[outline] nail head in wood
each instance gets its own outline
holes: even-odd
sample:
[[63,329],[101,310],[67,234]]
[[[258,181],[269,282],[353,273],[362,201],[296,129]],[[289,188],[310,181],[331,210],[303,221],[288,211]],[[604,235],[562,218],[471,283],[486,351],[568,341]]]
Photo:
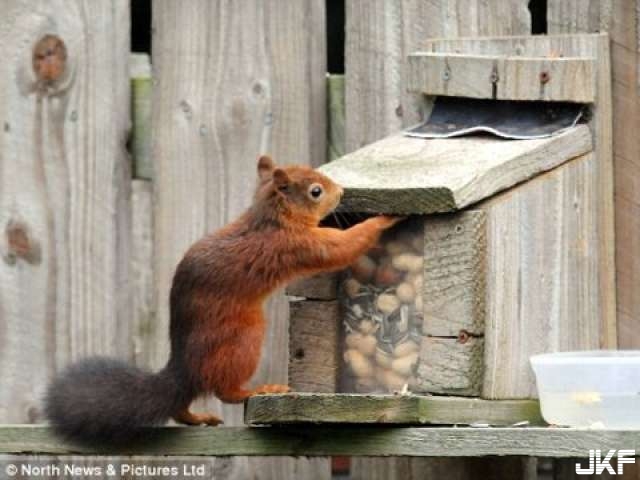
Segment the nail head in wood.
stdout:
[[543,85],[544,84],[548,83],[550,79],[550,75],[549,72],[545,71],[544,71],[540,73],[540,81]]

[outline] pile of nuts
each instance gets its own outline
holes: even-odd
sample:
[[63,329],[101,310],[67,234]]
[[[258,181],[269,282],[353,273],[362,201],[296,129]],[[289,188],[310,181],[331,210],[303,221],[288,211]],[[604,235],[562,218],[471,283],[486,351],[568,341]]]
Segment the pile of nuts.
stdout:
[[424,237],[422,228],[404,223],[400,231],[396,228],[383,238],[380,245],[368,254],[361,257],[348,270],[342,281],[343,314],[345,330],[345,350],[343,356],[346,366],[343,390],[364,393],[387,391],[392,392],[401,390],[412,383],[412,378],[418,359],[423,319],[422,298]]

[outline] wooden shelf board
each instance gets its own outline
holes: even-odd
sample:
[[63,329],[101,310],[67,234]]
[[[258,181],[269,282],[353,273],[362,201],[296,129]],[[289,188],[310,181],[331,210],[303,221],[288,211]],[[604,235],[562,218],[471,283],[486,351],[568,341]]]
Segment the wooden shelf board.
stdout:
[[47,426],[6,425],[0,427],[0,454],[23,455],[30,454],[73,455],[114,455],[189,456],[331,456],[335,455],[368,456],[463,457],[506,455],[550,457],[588,457],[589,449],[599,449],[604,452],[610,449],[634,449],[640,453],[640,430],[585,430],[565,428],[489,428],[403,427],[365,425],[335,426],[229,427],[162,427],[150,429],[146,441],[131,445],[111,446],[92,446],[75,444],[59,440]]
[[484,400],[476,398],[410,395],[323,394],[319,393],[291,393],[276,395],[261,395],[250,398],[245,405],[245,422],[249,425],[307,423],[362,424],[404,424],[408,425],[429,424],[471,424],[475,423],[506,426],[525,421],[533,425],[544,425],[537,400]]

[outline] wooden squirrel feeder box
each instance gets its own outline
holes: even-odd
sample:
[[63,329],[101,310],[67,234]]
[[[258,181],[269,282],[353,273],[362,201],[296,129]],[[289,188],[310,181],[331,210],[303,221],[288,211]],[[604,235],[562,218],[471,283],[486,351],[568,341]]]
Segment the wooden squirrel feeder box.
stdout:
[[[409,215],[409,219],[383,235],[380,246],[345,272],[311,278],[291,286],[290,383],[294,391],[329,394],[339,392],[367,394],[356,401],[373,404],[386,393],[402,391],[418,395],[440,394],[427,407],[419,401],[397,400],[416,409],[431,408],[438,423],[474,423],[479,412],[499,414],[501,404],[508,410],[520,401],[529,410],[537,395],[529,357],[535,353],[615,347],[615,307],[609,45],[606,35],[567,35],[425,41],[425,50],[409,55],[406,73],[408,88],[428,109],[445,97],[497,106],[508,100],[553,107],[562,103],[579,106],[586,115],[577,123],[547,137],[517,140],[482,134],[432,139],[416,138],[400,133],[364,147],[323,166],[321,170],[344,187],[343,213]],[[306,420],[325,421],[335,401],[321,394],[314,401],[327,404]],[[517,109],[499,120],[507,126],[521,116]],[[454,402],[444,420],[437,402]],[[297,411],[289,403],[274,406],[275,413]],[[429,412],[408,422],[431,421]],[[518,420],[518,408],[509,419]],[[309,395],[296,400],[309,403]]]

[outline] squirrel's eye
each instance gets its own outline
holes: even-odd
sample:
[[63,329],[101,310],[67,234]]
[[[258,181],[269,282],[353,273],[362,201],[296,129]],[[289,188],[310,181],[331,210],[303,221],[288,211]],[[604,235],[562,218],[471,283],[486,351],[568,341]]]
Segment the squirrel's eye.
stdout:
[[309,188],[309,195],[313,201],[318,201],[323,194],[324,190],[322,186],[318,184],[312,184]]

